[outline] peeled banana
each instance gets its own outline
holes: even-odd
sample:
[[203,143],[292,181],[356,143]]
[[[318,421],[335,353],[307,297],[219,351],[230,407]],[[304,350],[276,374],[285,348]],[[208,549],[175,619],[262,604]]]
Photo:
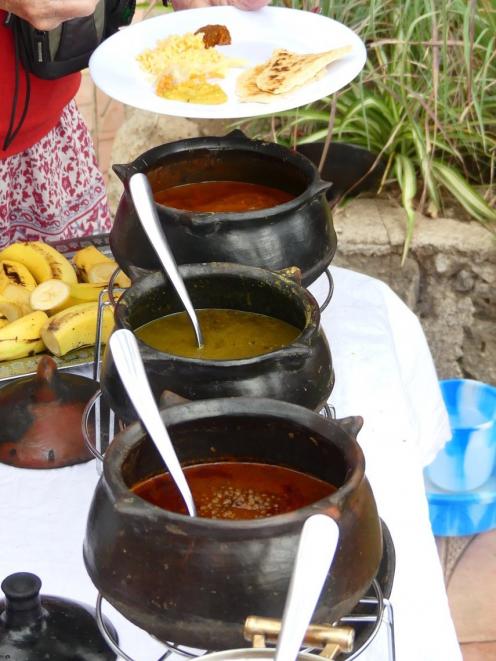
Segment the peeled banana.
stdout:
[[[98,283],[103,284],[108,284],[114,272],[118,267],[117,263],[111,260],[111,261],[93,265],[89,270],[88,275],[88,282],[96,284]],[[131,282],[127,275],[121,272],[120,272],[114,280],[115,286],[126,288],[130,286]]]
[[104,287],[104,285],[100,283],[78,283],[70,286],[71,296],[75,299],[79,299],[79,302],[99,301],[100,293]]
[[[47,348],[55,355],[62,356],[70,351],[81,347],[95,344],[97,331],[98,302],[89,302],[72,306],[57,313],[48,319],[41,331],[41,336]],[[113,310],[108,306],[104,306],[103,311],[102,330],[101,339],[103,343],[107,342],[114,325]]]
[[1,296],[8,301],[14,303],[19,306],[22,312],[22,316],[28,314],[33,311],[30,302],[31,291],[25,287],[20,285],[9,283],[4,288],[1,293]]
[[39,241],[40,242],[31,242],[29,245],[40,254],[46,258],[50,266],[51,272],[50,278],[61,280],[68,283],[77,283],[77,275],[72,265],[68,259],[53,247],[43,242]]
[[9,284],[14,284],[21,285],[31,290],[35,288],[37,283],[30,271],[21,263],[14,260],[4,259],[0,263],[0,292]]
[[10,322],[17,320],[25,314],[21,306],[14,302],[8,300],[0,294],[0,315],[5,318]]
[[47,312],[61,309],[67,306],[70,300],[71,294],[71,286],[64,281],[51,278],[38,285],[30,294],[30,303],[33,310],[42,310]]
[[89,272],[93,265],[108,262],[113,262],[113,260],[92,245],[90,245],[76,252],[73,257],[73,262],[80,280],[84,282],[89,282]]
[[44,351],[45,345],[41,338],[41,330],[48,319],[46,313],[39,311],[35,311],[8,324],[0,329],[0,361],[20,358],[36,354]]
[[[104,285],[108,284],[113,273],[118,267],[117,263],[94,246],[90,245],[76,252],[73,258],[73,262],[79,277],[83,282]],[[116,287],[128,288],[131,283],[130,279],[123,273],[119,273],[115,281]]]
[[49,261],[45,255],[36,249],[28,242],[18,242],[10,245],[0,251],[0,260],[13,260],[24,265],[34,277],[38,283],[42,282],[52,277],[52,272]]

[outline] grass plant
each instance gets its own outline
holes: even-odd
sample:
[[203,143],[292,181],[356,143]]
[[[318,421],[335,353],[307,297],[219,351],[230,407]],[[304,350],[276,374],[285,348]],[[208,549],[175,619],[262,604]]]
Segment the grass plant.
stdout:
[[261,120],[253,120],[243,126],[252,135],[269,137],[288,145],[307,142],[337,140],[366,147],[387,161],[382,186],[398,186],[406,216],[407,231],[403,257],[407,254],[414,228],[415,209],[434,217],[442,212],[447,199],[455,198],[470,215],[494,232],[496,217],[496,4],[493,0],[324,0],[319,3],[312,0],[287,0],[278,4],[318,11],[349,26],[357,32],[367,45],[368,61],[359,78],[331,98],[325,98],[309,106]]

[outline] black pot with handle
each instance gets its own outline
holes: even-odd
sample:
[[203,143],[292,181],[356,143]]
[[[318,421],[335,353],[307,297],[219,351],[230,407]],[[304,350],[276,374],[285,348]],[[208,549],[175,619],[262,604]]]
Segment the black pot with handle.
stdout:
[[381,525],[372,491],[366,477],[364,456],[355,438],[364,421],[359,417],[333,421],[303,407],[281,401],[247,397],[204,400],[175,405],[161,412],[182,466],[224,461],[255,462],[291,468],[334,485],[335,492],[314,503],[288,513],[251,520],[226,520],[191,517],[162,509],[138,496],[131,487],[165,470],[157,450],[138,423],[129,426],[113,439],[104,457],[103,470],[89,512],[83,553],[88,573],[101,594],[128,619],[160,640],[206,649],[223,649],[244,646],[243,627],[247,615],[281,618],[298,541],[305,519],[319,512],[334,518],[339,528],[339,544],[314,617],[314,623],[333,622],[349,612],[367,590],[379,569],[383,552]]
[[182,140],[156,147],[142,154],[131,163],[114,165],[114,170],[124,184],[124,191],[117,210],[110,238],[112,252],[120,267],[133,279],[147,271],[159,269],[157,257],[140,224],[128,189],[129,177],[138,172],[146,173],[154,193],[174,186],[207,181],[239,181],[277,188],[294,195],[289,201],[270,208],[240,212],[193,212],[180,210],[157,203],[157,209],[164,232],[178,264],[210,262],[233,262],[275,270],[296,266],[301,270],[303,285],[308,286],[328,267],[335,253],[337,241],[328,202],[325,194],[332,184],[322,180],[315,165],[304,156],[278,144],[250,139],[238,130],[222,137],[205,137]]
[[[149,382],[157,401],[164,390],[170,390],[190,400],[235,396],[267,397],[293,402],[318,411],[325,405],[334,384],[334,374],[329,346],[320,323],[320,314],[318,304],[309,292],[287,275],[253,267],[227,263],[219,264],[188,264],[179,268],[195,309],[208,308],[232,309],[260,313],[286,321],[301,330],[299,336],[290,344],[274,351],[249,358],[232,360],[210,360],[183,357],[155,349],[138,338],[139,345]],[[170,282],[159,271],[138,279],[122,296],[115,309],[116,327],[134,331],[150,321],[182,310],[181,304]],[[101,373],[101,388],[108,404],[122,420],[129,422],[137,417],[119,378],[110,350],[106,348]]]

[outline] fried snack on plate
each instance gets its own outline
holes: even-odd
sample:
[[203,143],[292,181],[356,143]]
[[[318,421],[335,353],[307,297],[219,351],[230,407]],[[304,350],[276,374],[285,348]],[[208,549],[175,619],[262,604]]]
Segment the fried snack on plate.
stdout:
[[266,92],[257,87],[256,81],[257,77],[263,70],[265,66],[263,63],[241,73],[236,80],[236,93],[242,101],[248,102],[271,103],[274,99],[274,94]]
[[231,37],[229,31],[226,26],[214,24],[212,25],[207,25],[199,28],[194,34],[202,34],[204,44],[206,49],[219,45],[227,45],[231,44]]
[[341,59],[351,52],[352,46],[346,46],[321,53],[304,55],[293,53],[284,49],[277,49],[256,79],[257,86],[262,90],[275,94],[285,93],[308,82],[320,71],[332,62]]
[[346,46],[321,53],[311,54],[299,54],[283,49],[276,49],[270,59],[266,62],[256,66],[242,73],[237,80],[237,93],[242,101],[271,102],[276,98],[280,98],[323,76],[327,65],[344,57],[352,51],[352,46]]
[[[236,93],[242,102],[247,102],[270,103],[277,99],[285,98],[289,94],[280,94],[276,95],[272,93],[261,90],[256,83],[257,76],[263,71],[265,65],[261,64],[243,72],[239,75],[236,81]],[[310,80],[306,84],[322,78],[325,74],[325,70],[321,70]],[[293,92],[301,87],[301,85],[291,90]]]

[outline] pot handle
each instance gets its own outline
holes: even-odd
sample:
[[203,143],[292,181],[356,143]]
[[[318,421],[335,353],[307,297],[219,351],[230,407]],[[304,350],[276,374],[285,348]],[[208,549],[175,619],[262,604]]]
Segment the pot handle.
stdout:
[[[104,458],[92,441],[91,438],[89,421],[93,408],[99,400],[101,395],[101,390],[98,390],[87,403],[83,411],[81,424],[81,428],[84,441],[87,448],[92,455],[101,462],[103,462]],[[95,435],[97,439],[101,430],[95,429]]]
[[113,164],[112,168],[115,173],[124,185],[126,186],[129,179],[131,175],[138,171],[136,169],[132,164]]
[[225,138],[241,139],[251,143],[251,139],[241,130],[239,129],[235,129],[230,132],[230,133],[226,134]]
[[312,350],[308,345],[297,343],[290,346],[284,347],[280,350],[284,355],[281,366],[284,369],[292,370],[301,368],[304,362],[310,355]]
[[165,389],[160,395],[159,402],[159,406],[160,410],[169,408],[178,405],[189,403],[192,401],[170,390]]
[[359,416],[351,416],[340,419],[336,419],[332,421],[339,425],[346,432],[355,439],[362,428],[364,423],[363,417]]
[[296,266],[290,266],[282,269],[277,270],[276,273],[284,277],[301,286],[302,280],[302,273],[300,268]]

